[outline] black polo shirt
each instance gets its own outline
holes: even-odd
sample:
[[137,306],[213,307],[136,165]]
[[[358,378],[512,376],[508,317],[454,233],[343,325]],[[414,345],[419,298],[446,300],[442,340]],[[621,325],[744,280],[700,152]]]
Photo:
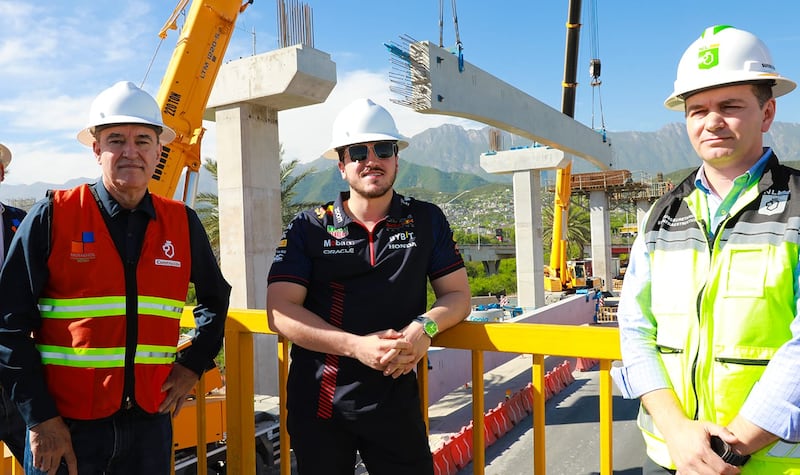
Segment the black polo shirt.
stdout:
[[[355,334],[363,335],[391,328],[399,330],[426,311],[427,279],[435,280],[465,266],[446,218],[437,205],[394,194],[388,215],[369,232],[345,213],[342,203],[349,198],[349,192],[343,192],[336,200],[321,207],[298,214],[287,228],[277,249],[268,279],[269,283],[281,281],[297,283],[307,288],[305,307],[333,325]],[[290,410],[305,411],[326,418],[337,415],[349,418],[371,410],[407,407],[417,401],[415,374],[411,373],[396,380],[364,365],[355,359],[313,352],[293,344],[288,388],[289,394],[287,404]]]

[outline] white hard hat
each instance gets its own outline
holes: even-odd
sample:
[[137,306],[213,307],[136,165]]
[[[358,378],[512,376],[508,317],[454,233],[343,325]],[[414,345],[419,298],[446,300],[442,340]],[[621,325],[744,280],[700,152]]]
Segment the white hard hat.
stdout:
[[162,144],[170,143],[176,136],[175,132],[164,124],[160,108],[154,98],[131,82],[127,81],[120,81],[100,93],[94,100],[90,108],[89,121],[86,127],[78,133],[77,139],[84,145],[92,146],[94,139],[93,132],[96,126],[116,124],[142,124],[155,126],[163,128],[159,139]]
[[796,86],[795,82],[780,75],[776,70],[769,50],[761,40],[751,33],[726,25],[718,25],[707,28],[700,37],[690,45],[683,55],[679,63],[673,93],[663,102],[666,107],[673,110],[684,110],[684,98],[690,94],[701,90],[735,83],[769,81],[773,82],[773,97],[777,97],[791,92]]
[[11,151],[4,145],[0,143],[0,164],[2,164],[3,168],[7,168],[11,161],[12,157]]
[[384,140],[397,141],[398,149],[402,150],[408,146],[408,140],[398,132],[393,118],[385,108],[366,98],[356,100],[344,108],[335,119],[332,129],[332,140],[328,150],[323,153],[323,157],[331,159],[339,159],[337,149],[347,145]]

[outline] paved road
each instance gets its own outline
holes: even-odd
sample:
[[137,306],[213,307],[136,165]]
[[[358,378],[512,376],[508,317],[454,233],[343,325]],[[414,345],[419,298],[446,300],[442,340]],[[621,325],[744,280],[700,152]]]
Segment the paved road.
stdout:
[[[583,373],[574,373],[576,381],[546,403],[546,475],[599,475],[600,450],[599,443],[599,380],[597,370]],[[486,450],[485,475],[502,475],[533,474],[533,445],[532,416],[522,420],[510,431]],[[616,393],[613,399],[614,417],[613,437],[614,455],[614,475],[641,475],[644,450],[644,444],[635,422],[638,405],[638,401],[624,400]],[[457,474],[464,475],[473,474],[471,463]]]

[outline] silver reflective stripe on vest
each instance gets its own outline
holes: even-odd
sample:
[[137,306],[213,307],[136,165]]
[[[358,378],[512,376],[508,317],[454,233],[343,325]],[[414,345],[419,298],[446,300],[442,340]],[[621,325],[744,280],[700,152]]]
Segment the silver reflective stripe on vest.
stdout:
[[38,307],[41,314],[42,318],[67,319],[115,316],[124,315],[125,311],[125,296],[110,296],[108,297],[92,297],[86,298],[64,299],[41,298],[38,302]]
[[767,453],[766,456],[770,457],[789,458],[795,458],[800,459],[800,444],[796,443],[791,443],[779,440]]
[[176,319],[180,319],[185,302],[172,299],[158,297],[144,296],[139,296],[138,301],[139,314],[147,314]]
[[109,348],[75,348],[51,345],[36,345],[41,355],[42,363],[46,365],[56,365],[80,368],[119,368],[124,367],[125,361],[125,349],[121,347]]
[[170,364],[174,362],[177,354],[175,346],[142,345],[138,345],[135,355],[135,364]]

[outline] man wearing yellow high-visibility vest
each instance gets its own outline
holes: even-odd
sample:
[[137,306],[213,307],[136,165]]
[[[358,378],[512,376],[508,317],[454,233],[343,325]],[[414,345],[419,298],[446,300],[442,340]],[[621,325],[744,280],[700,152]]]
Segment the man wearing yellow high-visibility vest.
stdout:
[[[222,276],[204,230],[195,212],[180,202],[148,193],[147,186],[161,155],[162,145],[173,140],[177,134],[163,123],[160,107],[150,94],[123,80],[100,93],[91,104],[89,125],[78,133],[78,140],[91,148],[102,171],[100,182],[49,192],[47,198],[37,203],[19,226],[0,276],[0,382],[9,390],[28,427],[24,462],[25,474],[61,474],[166,475],[171,472],[172,436],[171,420],[202,373],[215,365],[213,360],[221,347],[231,288]],[[190,281],[194,283],[198,302],[194,310],[197,331],[190,349],[178,356],[179,323]]]
[[800,474],[800,318],[798,312],[800,265],[800,172],[780,164],[774,150],[763,146],[763,137],[776,117],[776,98],[792,91],[797,84],[777,73],[770,52],[761,40],[747,31],[723,25],[708,28],[688,48],[679,62],[673,93],[664,101],[667,108],[684,112],[689,139],[701,161],[700,168],[655,203],[640,226],[627,269],[618,312],[624,366],[611,371],[624,396],[642,400],[638,422],[648,448],[644,474]]

